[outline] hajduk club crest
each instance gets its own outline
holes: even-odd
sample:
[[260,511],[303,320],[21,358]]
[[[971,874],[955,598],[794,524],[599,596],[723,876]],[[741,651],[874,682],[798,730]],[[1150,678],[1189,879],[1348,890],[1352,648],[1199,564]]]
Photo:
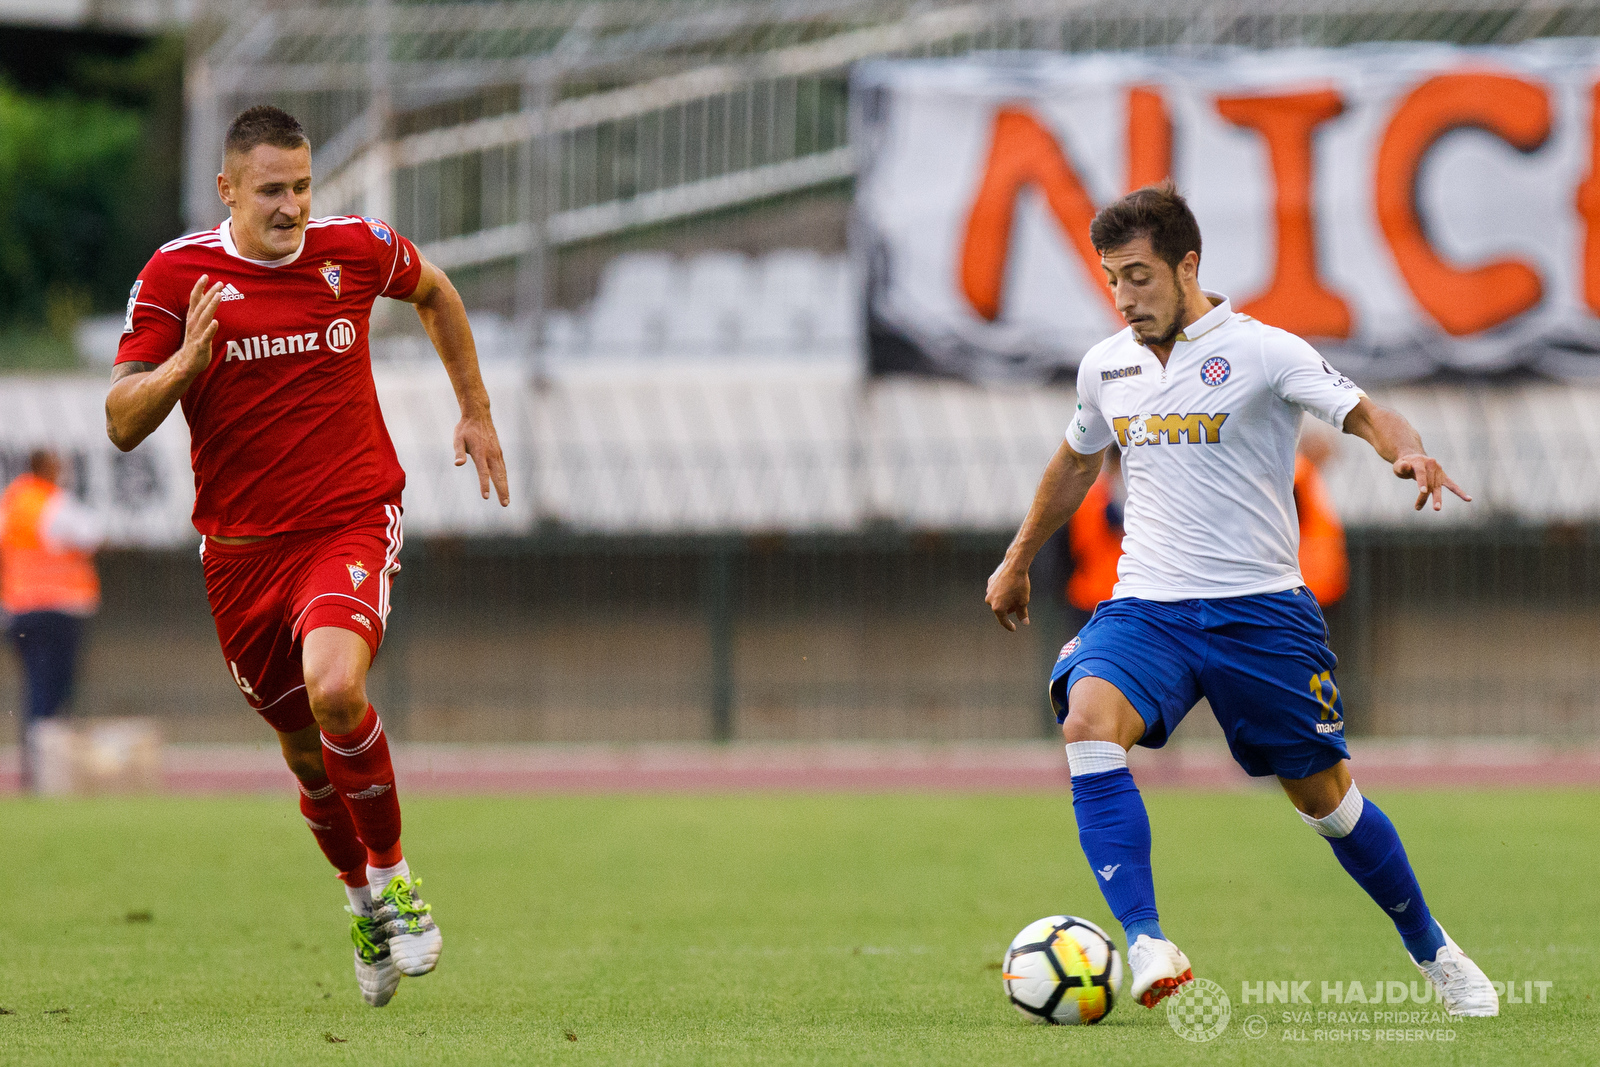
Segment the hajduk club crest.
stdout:
[[370,573],[365,567],[364,563],[357,561],[355,564],[346,564],[352,583],[353,591],[358,591],[361,584],[368,578]]
[[324,265],[318,268],[321,274],[329,285],[336,299],[340,297],[342,266],[331,261],[325,261]]

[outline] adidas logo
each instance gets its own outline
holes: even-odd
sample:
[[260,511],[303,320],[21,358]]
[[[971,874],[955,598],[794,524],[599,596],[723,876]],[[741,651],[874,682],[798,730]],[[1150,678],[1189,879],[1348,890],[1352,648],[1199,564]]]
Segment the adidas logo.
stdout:
[[345,794],[351,799],[372,799],[382,795],[391,789],[392,785],[379,783],[368,787],[368,788],[358,792]]
[[226,283],[220,297],[220,301],[242,300],[246,296],[230,283]]

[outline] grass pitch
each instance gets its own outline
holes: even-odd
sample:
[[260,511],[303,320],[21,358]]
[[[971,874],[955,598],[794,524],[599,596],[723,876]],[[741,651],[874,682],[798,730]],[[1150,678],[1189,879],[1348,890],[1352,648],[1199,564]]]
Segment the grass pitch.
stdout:
[[[302,824],[292,797],[1,802],[0,1062],[35,1064],[312,1064],[705,1063],[709,1064],[1594,1063],[1600,1060],[1599,961],[1594,915],[1596,794],[1569,791],[1378,795],[1399,827],[1436,913],[1493,978],[1550,983],[1544,1003],[1505,1004],[1500,1019],[1388,1024],[1371,1013],[1433,1007],[1321,1004],[1321,984],[1417,979],[1388,923],[1277,793],[1148,793],[1165,928],[1234,1002],[1229,1029],[1203,1045],[1179,1039],[1164,1014],[1121,1001],[1104,1024],[1081,1029],[1030,1025],[1003,1000],[997,966],[1006,943],[1028,921],[1057,912],[1081,913],[1120,937],[1079,851],[1066,795],[694,796],[408,799],[405,843],[447,938],[438,972],[405,982],[387,1009],[365,1007],[352,978],[342,894]],[[1241,1004],[1241,983],[1307,980],[1310,1004]],[[1378,1029],[1418,1029],[1434,1036],[1400,1044],[1361,1035]],[[1315,1012],[1344,1010],[1351,1018],[1319,1022]]]

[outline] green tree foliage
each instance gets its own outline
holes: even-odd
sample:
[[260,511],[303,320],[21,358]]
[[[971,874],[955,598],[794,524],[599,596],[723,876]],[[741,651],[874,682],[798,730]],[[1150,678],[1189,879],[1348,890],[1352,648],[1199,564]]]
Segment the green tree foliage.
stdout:
[[113,104],[64,96],[33,98],[0,83],[0,321],[10,325],[47,325],[61,330],[94,305],[94,297],[119,284],[120,279],[107,276],[108,252],[118,241],[118,231],[131,207],[123,196],[138,155],[141,124],[139,113]]
[[134,277],[158,245],[178,234],[181,146],[183,42],[180,37],[158,38],[128,55],[111,56],[84,47],[75,53],[69,36],[59,46],[63,54],[50,85],[26,92],[0,78],[0,336],[0,350],[8,339],[34,348],[48,338],[65,343],[76,320],[86,313],[120,311]]

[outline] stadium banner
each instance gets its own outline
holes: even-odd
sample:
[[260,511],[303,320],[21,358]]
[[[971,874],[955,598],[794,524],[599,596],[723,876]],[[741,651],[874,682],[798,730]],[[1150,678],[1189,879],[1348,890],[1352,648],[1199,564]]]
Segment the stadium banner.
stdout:
[[1202,285],[1231,296],[1235,308],[1311,339],[1344,371],[1362,382],[1414,380],[1443,373],[1478,377],[1522,369],[1569,380],[1600,377],[1600,41],[1548,40],[1499,49],[1411,43],[1275,51],[1217,50],[1186,54],[1001,54],[864,63],[852,73],[851,136],[858,162],[853,249],[866,277],[870,365],[876,373],[915,372],[979,380],[1056,381],[1069,378],[1087,348],[1121,327],[1087,233],[1094,212],[1126,191],[1172,177],[1190,200],[1203,230]]

